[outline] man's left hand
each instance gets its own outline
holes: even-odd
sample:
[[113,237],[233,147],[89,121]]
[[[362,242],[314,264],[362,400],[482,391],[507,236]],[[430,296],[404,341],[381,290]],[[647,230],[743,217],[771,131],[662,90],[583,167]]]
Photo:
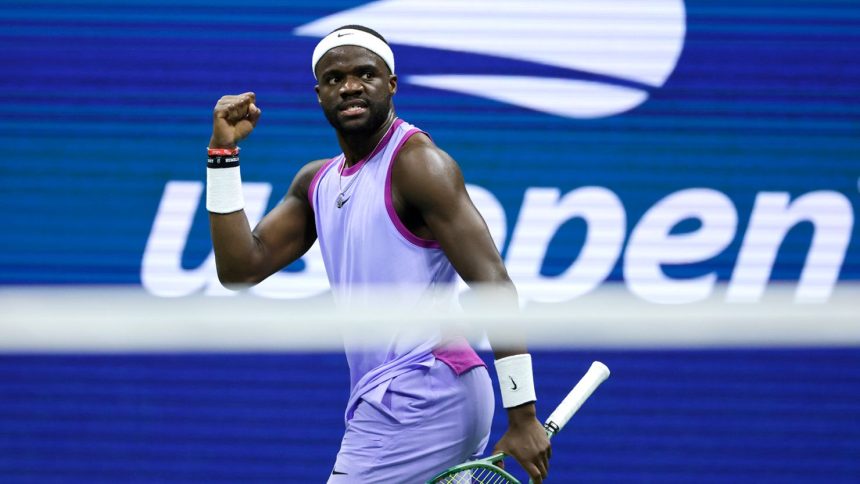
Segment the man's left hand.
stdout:
[[535,484],[540,484],[547,475],[551,453],[551,446],[545,430],[536,417],[534,402],[508,409],[509,428],[494,447],[493,454],[503,452],[507,455],[514,457],[527,473]]

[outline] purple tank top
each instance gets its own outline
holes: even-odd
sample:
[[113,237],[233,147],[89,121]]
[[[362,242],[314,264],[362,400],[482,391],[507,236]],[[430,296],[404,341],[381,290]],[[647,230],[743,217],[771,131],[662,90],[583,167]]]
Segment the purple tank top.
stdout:
[[[359,301],[380,285],[397,289],[398,305],[420,304],[432,293],[435,306],[455,303],[456,272],[437,242],[416,237],[402,224],[393,206],[391,195],[391,172],[399,150],[410,137],[422,131],[397,118],[377,146],[367,157],[350,167],[344,167],[345,156],[341,154],[331,159],[318,171],[309,188],[309,199],[314,211],[318,238],[328,277],[336,300],[341,305]],[[458,375],[484,363],[463,338],[443,343],[440,333],[419,339],[393,337],[386,347],[369,347],[353,343],[347,335],[343,339],[350,369],[351,391],[346,417],[348,421],[359,398],[381,397],[393,377],[417,367],[431,365],[434,358],[446,362]],[[339,195],[345,201],[338,206]]]

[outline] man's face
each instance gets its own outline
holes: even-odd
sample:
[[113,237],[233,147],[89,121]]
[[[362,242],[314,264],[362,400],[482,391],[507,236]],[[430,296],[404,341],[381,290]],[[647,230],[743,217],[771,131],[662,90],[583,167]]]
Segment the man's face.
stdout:
[[373,133],[385,122],[392,108],[392,96],[396,91],[397,77],[392,75],[384,61],[378,56],[365,48],[356,46],[341,46],[328,51],[317,64],[316,71],[319,83],[315,88],[320,103],[327,119],[336,130],[344,134]]

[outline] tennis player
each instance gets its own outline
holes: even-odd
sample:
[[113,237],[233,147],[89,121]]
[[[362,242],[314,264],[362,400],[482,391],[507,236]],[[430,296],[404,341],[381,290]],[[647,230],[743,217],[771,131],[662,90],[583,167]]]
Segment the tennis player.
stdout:
[[[296,175],[284,199],[252,231],[244,213],[237,143],[252,132],[261,114],[254,93],[223,96],[215,107],[207,173],[207,204],[219,278],[226,285],[256,284],[299,258],[318,240],[336,301],[348,305],[376,284],[434,290],[434,297],[454,298],[456,272],[470,285],[489,284],[508,294],[511,306],[516,307],[516,293],[484,221],[468,196],[458,164],[422,131],[396,116],[392,100],[398,86],[393,52],[383,37],[369,28],[353,25],[339,28],[321,40],[313,52],[312,64],[318,100],[337,137],[342,154],[306,164]],[[465,340],[432,336],[421,340],[393,338],[386,347],[367,347],[344,338],[351,376],[351,391],[345,414],[346,429],[329,482],[421,483],[441,470],[483,453],[487,445],[494,405],[492,387],[486,366]],[[493,449],[513,456],[537,483],[547,476],[550,444],[536,414],[531,359],[523,346],[494,349],[503,404],[508,414],[509,428]],[[427,295],[411,291],[415,302]]]

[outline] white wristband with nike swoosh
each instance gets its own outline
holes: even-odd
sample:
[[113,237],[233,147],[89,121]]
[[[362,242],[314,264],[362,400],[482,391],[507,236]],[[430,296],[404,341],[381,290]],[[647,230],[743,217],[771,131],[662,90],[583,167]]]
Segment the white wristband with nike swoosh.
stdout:
[[536,401],[534,382],[532,368],[531,354],[519,354],[496,360],[495,365],[499,381],[503,406],[505,409]]

